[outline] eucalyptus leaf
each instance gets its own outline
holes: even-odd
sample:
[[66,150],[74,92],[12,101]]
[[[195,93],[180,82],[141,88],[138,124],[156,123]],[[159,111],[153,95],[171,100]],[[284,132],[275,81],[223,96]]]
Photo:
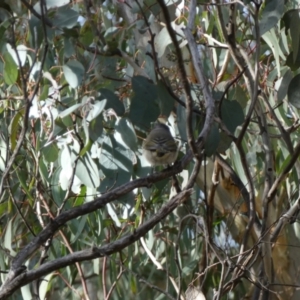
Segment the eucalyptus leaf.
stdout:
[[112,108],[118,116],[120,116],[124,115],[125,111],[124,105],[120,100],[117,95],[110,90],[108,89],[103,88],[99,90],[100,94],[100,100],[106,100],[106,104],[105,109],[107,109]]
[[67,63],[68,64],[63,65],[63,69],[65,77],[67,81],[72,88],[77,88],[81,83],[85,73],[85,70],[83,66],[79,61],[72,60]]
[[205,153],[207,157],[209,157],[215,153],[217,149],[220,139],[219,129],[218,128],[217,124],[214,123],[210,131],[205,143]]
[[173,109],[175,104],[175,100],[170,94],[167,89],[167,88],[164,83],[160,80],[157,85],[157,90],[158,98],[161,114],[168,117]]
[[80,179],[82,183],[89,187],[93,187],[95,188],[99,186],[100,184],[100,180],[98,170],[98,168],[96,164],[87,152],[84,156],[79,159],[76,168],[76,173],[75,171],[76,176]]
[[72,28],[77,25],[77,21],[79,16],[78,12],[77,12],[69,7],[70,6],[63,6],[56,10],[55,16],[54,16],[53,20],[52,20],[55,25],[55,26],[63,28]]
[[284,12],[284,0],[266,0],[265,3],[264,8],[261,15],[261,20],[259,21],[259,25],[261,37],[264,34],[276,25],[283,14]]
[[150,123],[155,121],[159,115],[159,107],[157,101],[157,94],[155,86],[149,80],[144,77],[140,76],[136,76],[132,78],[132,86],[134,93],[131,103],[130,109],[129,116],[133,123],[139,126],[143,126],[145,128],[149,127]]
[[106,203],[108,204],[106,205],[108,213],[114,222],[117,227],[121,227],[121,224],[115,210],[113,206],[114,205],[110,203]]
[[92,104],[92,109],[90,110],[88,115],[86,119],[87,119],[88,123],[89,122],[96,118],[104,109],[106,105],[107,101],[108,100],[97,101],[97,99],[93,105]]
[[15,63],[11,55],[7,52],[5,52],[3,56],[4,62],[4,75],[3,73],[4,79],[6,84],[10,85],[14,84],[17,79],[18,75],[17,65]]
[[300,109],[300,74],[298,74],[290,81],[287,92],[288,100],[292,105],[299,109]]
[[287,70],[282,78],[281,83],[278,89],[277,94],[278,101],[282,101],[287,95],[288,88],[291,81],[293,77],[293,73],[289,70]]
[[172,40],[170,36],[166,27],[163,27],[159,33],[155,38],[155,47],[158,57],[158,58],[162,57],[164,53],[167,46],[172,43]]
[[[18,57],[19,55],[20,62],[20,66],[24,66],[26,60],[27,52],[27,48],[26,46],[21,44],[16,47],[16,50],[12,48],[13,47],[9,44],[6,44],[6,47],[8,51],[12,57],[16,65],[19,66],[19,62]],[[17,49],[17,53],[16,52]],[[16,54],[18,53],[18,55]]]
[[59,114],[59,117],[63,119],[64,118],[67,116],[68,116],[79,108],[82,107],[82,104],[78,103],[80,104],[76,104],[66,109]]
[[[134,128],[132,124],[129,119],[124,118],[120,118],[117,122],[115,127],[116,133],[119,133],[120,135],[120,141],[119,142],[128,146],[129,148],[130,149],[134,151],[137,150],[137,139],[136,134]],[[115,133],[115,138],[117,139],[116,135]]]
[[280,61],[280,56],[282,56],[284,60],[285,59],[284,55],[283,55],[279,45],[278,37],[277,37],[275,32],[273,29],[265,33],[262,37],[268,45],[272,51],[275,58],[276,65],[277,69],[277,76],[281,77],[280,76],[280,66],[281,68]]
[[231,101],[224,99],[221,108],[221,112],[222,120],[225,124],[229,131],[233,134],[234,134],[236,127],[240,125],[244,122],[244,114],[241,105],[235,100]]

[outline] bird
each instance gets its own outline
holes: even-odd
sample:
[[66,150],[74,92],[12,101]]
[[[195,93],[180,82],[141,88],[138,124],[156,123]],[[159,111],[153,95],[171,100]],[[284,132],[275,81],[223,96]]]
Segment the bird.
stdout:
[[160,123],[156,123],[154,127],[143,142],[143,155],[152,166],[165,165],[169,165],[175,161],[177,157],[178,153],[178,149],[177,144],[171,134],[168,126],[164,124]]

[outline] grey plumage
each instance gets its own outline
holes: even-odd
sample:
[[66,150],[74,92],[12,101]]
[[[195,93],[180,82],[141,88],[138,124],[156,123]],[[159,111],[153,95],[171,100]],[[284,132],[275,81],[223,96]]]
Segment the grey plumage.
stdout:
[[173,163],[176,159],[178,154],[177,145],[174,139],[171,134],[168,126],[164,124],[160,123],[156,124],[143,143],[143,153],[146,159],[153,165],[165,165]]

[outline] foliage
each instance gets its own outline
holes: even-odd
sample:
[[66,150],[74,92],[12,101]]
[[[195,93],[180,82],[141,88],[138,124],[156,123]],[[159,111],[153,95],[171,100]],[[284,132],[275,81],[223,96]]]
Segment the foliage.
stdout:
[[[300,174],[299,114],[300,102],[299,77],[300,20],[298,0],[214,1],[115,1],[8,0],[0,2],[0,165],[1,175],[0,188],[1,246],[0,257],[1,279],[0,299],[113,299],[192,299],[196,296],[208,299],[239,299],[248,297],[254,299],[297,299],[299,295],[298,263],[299,229],[297,218],[300,209],[298,185]],[[168,124],[179,145],[179,160],[172,166],[153,170],[142,154],[142,141],[157,120]]]

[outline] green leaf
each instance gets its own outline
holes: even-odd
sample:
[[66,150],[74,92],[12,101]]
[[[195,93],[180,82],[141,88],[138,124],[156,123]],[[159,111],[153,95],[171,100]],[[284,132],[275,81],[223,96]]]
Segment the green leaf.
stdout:
[[[289,70],[287,70],[282,78],[280,85],[277,92],[277,97],[278,101],[281,101],[286,97],[289,85],[293,77],[293,73]],[[275,83],[275,87],[276,89],[276,85]]]
[[60,184],[57,184],[61,181],[60,176],[62,170],[61,167],[58,167],[54,172],[51,178],[51,189],[53,200],[55,201],[56,205],[60,205],[63,201],[65,197],[66,193],[66,192],[67,191],[62,189]]
[[300,109],[300,74],[298,74],[292,79],[288,87],[288,101],[294,106],[299,109]]
[[158,98],[160,109],[161,115],[163,115],[167,117],[169,116],[173,108],[174,108],[175,100],[170,94],[167,89],[164,83],[160,80],[159,82],[158,80],[157,88]]
[[89,125],[89,134],[90,138],[92,141],[96,141],[101,135],[103,131],[103,117],[104,116],[100,115],[99,116],[91,121]]
[[[155,16],[156,16],[161,13],[161,10],[160,6],[156,0],[144,0],[143,2],[145,6],[146,7],[151,10],[151,13]],[[139,11],[138,12],[139,14]]]
[[117,27],[111,27],[109,28],[105,31],[104,36],[106,39],[110,39],[114,37],[119,30],[119,28]]
[[[52,285],[51,280],[54,275],[55,278],[55,272],[48,274],[42,279],[44,279],[39,286],[39,297],[42,299],[46,299],[47,297],[47,291],[48,293],[51,289]],[[31,299],[32,297],[31,291],[29,290],[27,295],[24,295],[23,299]],[[29,288],[30,288],[30,285],[25,286]],[[23,296],[23,292],[22,290],[22,294]]]
[[85,215],[81,217],[79,221],[77,220],[72,220],[70,226],[73,233],[73,237],[72,235],[71,242],[72,244],[78,240],[78,239],[81,235],[87,224],[87,220],[88,216],[86,215]]
[[70,58],[71,56],[75,55],[76,51],[75,53],[75,48],[71,38],[68,36],[67,35],[64,39],[64,55],[66,58]]
[[10,126],[10,134],[11,150],[13,151],[15,148],[18,140],[17,137],[19,133],[19,120],[22,118],[23,114],[22,112],[18,112],[14,117]]
[[45,84],[42,86],[42,90],[41,93],[39,97],[39,100],[44,100],[48,98],[49,90],[50,86],[49,84]]
[[77,25],[77,21],[79,16],[78,12],[77,12],[69,7],[67,6],[65,6],[58,9],[57,10],[54,17],[52,21],[54,23],[56,27],[67,28],[72,28]]
[[93,105],[92,103],[92,108],[89,112],[87,118],[86,118],[88,122],[89,122],[98,117],[98,116],[104,109],[106,105],[107,100],[97,101],[97,99]]
[[[46,1],[47,9],[48,9],[60,7],[66,5],[68,5],[70,1],[68,0],[48,0]],[[34,9],[39,13],[41,13],[41,11],[40,6],[41,6],[40,2],[38,2],[34,5]]]
[[4,245],[5,249],[8,249],[10,253],[10,255],[15,255],[15,251],[13,249],[13,244],[12,240],[14,236],[12,230],[13,230],[13,226],[12,225],[13,219],[11,219],[6,226],[6,228],[4,240]]
[[65,78],[71,87],[74,88],[78,87],[81,83],[85,73],[85,70],[83,66],[80,62],[73,60],[71,62],[70,60],[67,64],[63,65],[63,69]]
[[222,103],[221,110],[221,114],[222,120],[230,132],[234,134],[236,127],[240,125],[244,122],[244,114],[241,106],[236,100],[230,101],[225,99]]
[[265,33],[262,37],[268,45],[273,53],[273,56],[274,54],[277,70],[277,76],[280,77],[280,70],[281,66],[279,57],[281,56],[283,60],[284,59],[285,61],[285,57],[282,52],[279,45],[279,41],[274,30],[275,29],[273,29],[268,32]]
[[80,179],[82,183],[89,187],[92,187],[97,188],[100,184],[100,180],[99,175],[98,168],[96,164],[90,156],[89,153],[86,153],[85,156],[80,158],[77,164],[76,169],[76,176]]
[[[292,38],[293,61],[295,62],[299,56],[299,48],[300,30],[300,26],[291,26],[290,30],[291,40]],[[293,24],[295,24],[299,25],[300,23],[299,11],[294,11],[291,17],[293,21]]]
[[105,109],[112,108],[118,116],[123,116],[125,112],[125,109],[123,104],[117,96],[117,95],[110,90],[108,89],[103,88],[98,91],[101,93],[101,94],[99,98],[101,100],[106,99],[107,102],[106,103]]
[[[180,138],[183,142],[187,142],[186,124],[186,109],[182,105],[178,105],[177,108],[177,121],[178,129],[180,137]],[[183,100],[182,98],[181,100]]]
[[107,209],[107,211],[110,216],[114,222],[116,226],[120,228],[121,226],[121,222],[120,222],[117,214],[112,203],[107,203],[106,207]]
[[155,49],[157,53],[158,58],[161,58],[163,55],[167,46],[172,43],[172,40],[170,36],[166,27],[163,27],[162,29],[155,38]]
[[284,12],[284,0],[266,0],[264,8],[261,15],[261,19],[259,23],[260,33],[261,36],[272,28],[276,25],[283,14]]
[[[300,66],[300,55],[297,55],[296,59],[294,61],[294,53],[292,50],[291,54],[290,52],[286,59],[286,65],[290,67],[291,71],[296,71]],[[296,52],[299,52],[299,48],[298,51]]]
[[[17,48],[17,50],[19,57],[21,65],[22,66],[24,66],[26,60],[27,52],[27,47],[24,45],[18,45]],[[19,67],[19,63],[17,55],[15,49],[12,48],[10,44],[6,44],[6,47],[8,51],[12,57],[17,67],[18,65]]]
[[67,116],[68,116],[79,108],[83,106],[81,103],[80,104],[76,104],[66,109],[59,114],[59,117],[62,119],[66,117]]
[[5,52],[3,56],[4,62],[4,80],[6,84],[11,85],[15,83],[18,77],[18,73],[17,66],[14,61],[11,55],[7,52]]
[[119,141],[117,137],[116,138],[116,133],[119,133],[120,135],[119,139],[122,141],[120,142],[128,146],[129,148],[130,149],[134,151],[137,150],[137,138],[132,124],[129,119],[123,118],[122,118],[117,121],[115,129],[116,130],[115,137],[117,140],[118,141]]
[[196,259],[195,259],[189,262],[188,265],[184,266],[182,270],[182,274],[184,278],[185,277],[189,275],[193,272],[194,272],[194,270],[199,262],[199,258],[198,258]]
[[131,119],[134,124],[148,128],[151,122],[155,121],[159,115],[159,107],[156,100],[157,98],[157,94],[156,90],[155,85],[150,82],[149,80],[144,77],[140,76],[132,77],[132,86],[134,93],[131,103],[129,115],[129,119]]
[[30,201],[31,204],[34,203],[34,200],[32,196],[28,187],[28,181],[27,183],[28,178],[28,174],[23,169],[19,170],[15,169],[19,182],[24,192],[27,196]]
[[238,84],[237,83],[235,90],[234,99],[236,99],[239,103],[243,109],[246,108],[247,104],[249,100],[248,96],[245,90]]
[[8,212],[9,212],[8,203],[8,201],[1,203],[0,206],[0,213],[2,216]]
[[92,141],[93,140],[89,139],[85,142],[85,144],[81,151],[80,152],[80,156],[84,156],[86,152],[90,151],[91,148],[93,144],[92,145]]
[[132,172],[132,156],[134,155],[132,151],[117,143],[112,136],[105,136],[102,142],[101,154],[100,155],[99,162],[101,165],[101,170],[105,177],[101,184],[101,191],[104,192],[107,187],[112,185],[118,186],[126,182],[130,179]]
[[205,152],[207,157],[209,157],[215,153],[217,149],[220,139],[219,129],[218,128],[217,124],[214,123],[210,131],[206,141],[205,144]]
[[[82,120],[82,127],[84,131],[85,136],[85,140],[84,147],[87,147],[89,144],[90,140],[89,136],[88,123],[86,119],[84,117]],[[85,151],[81,153],[83,154],[82,155],[86,152]]]
[[59,150],[56,144],[55,143],[51,143],[45,147],[42,148],[41,151],[45,160],[45,161],[50,162],[54,162],[58,159],[59,151]]

